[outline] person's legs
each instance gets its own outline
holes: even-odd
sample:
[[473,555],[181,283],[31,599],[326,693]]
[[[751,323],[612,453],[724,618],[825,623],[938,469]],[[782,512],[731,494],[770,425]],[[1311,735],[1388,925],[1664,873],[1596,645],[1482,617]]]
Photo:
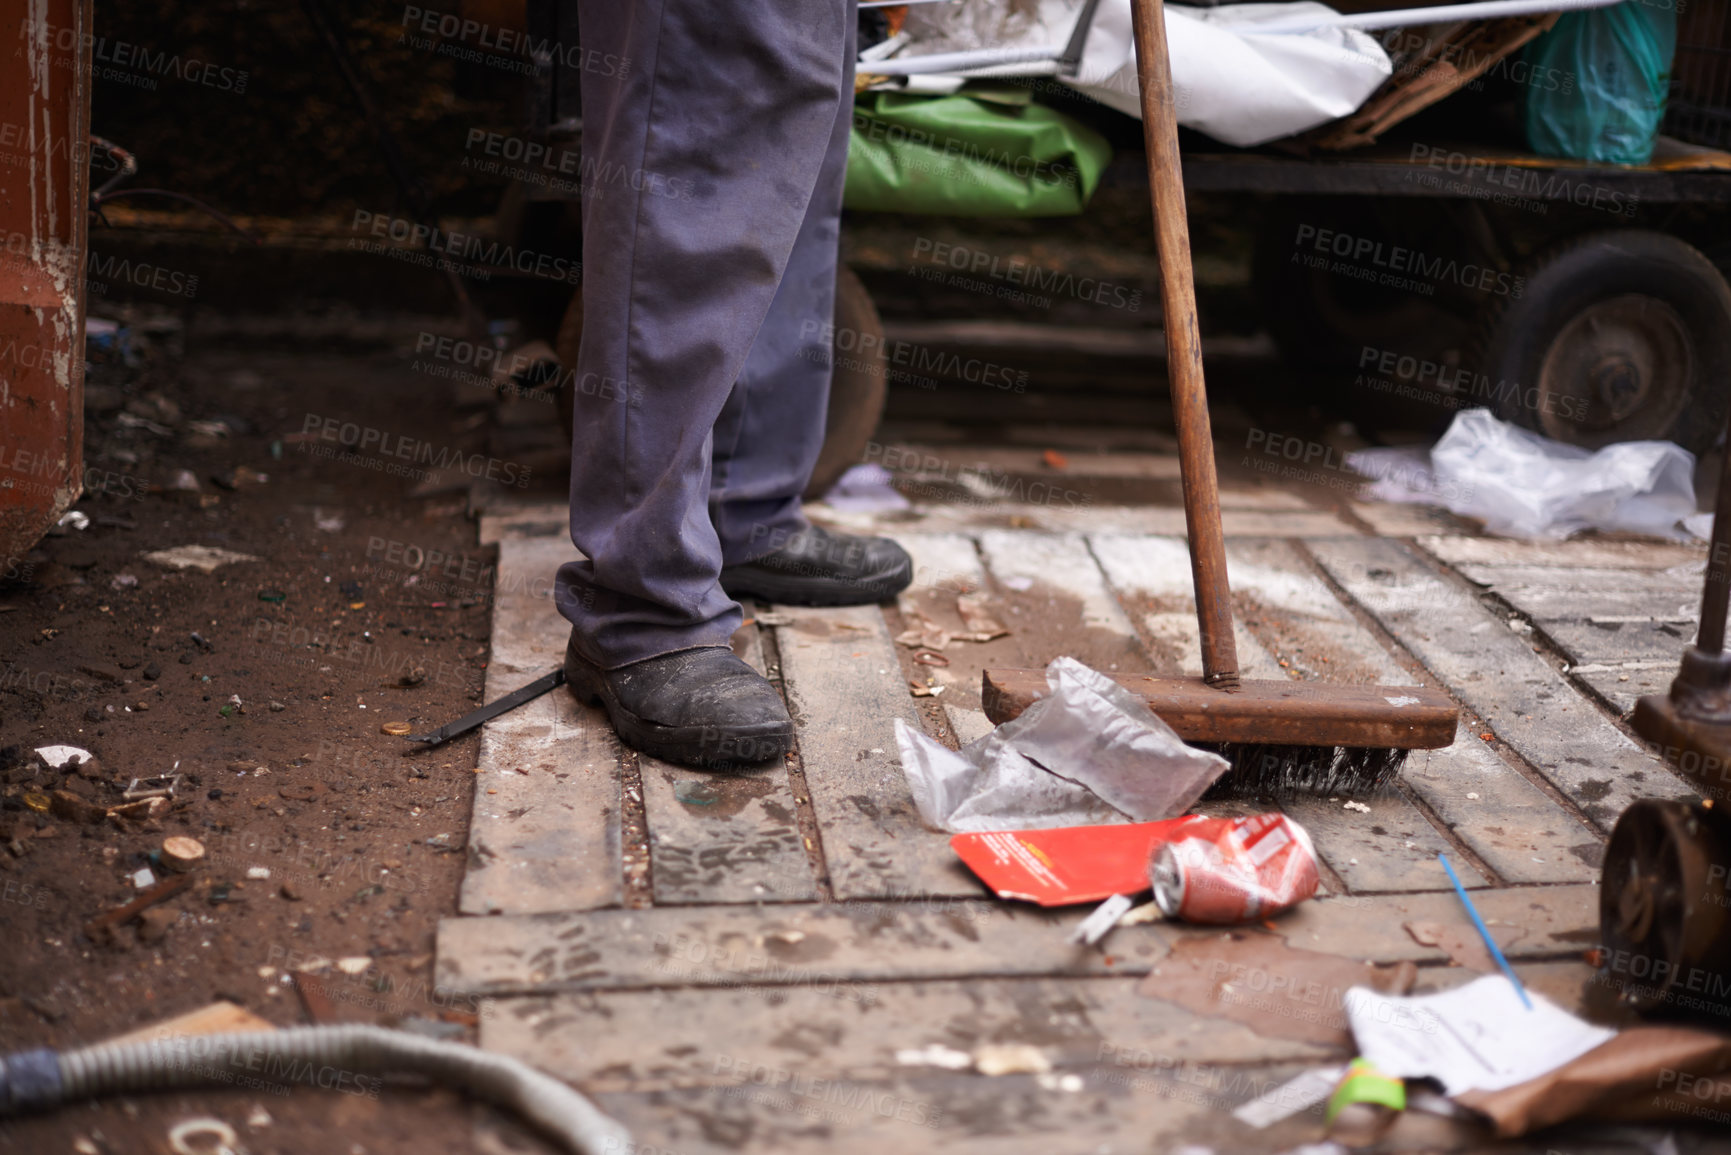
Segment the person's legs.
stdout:
[[724,552],[708,512],[712,432],[776,294],[834,149],[839,110],[849,106],[848,66],[853,5],[841,0],[718,6],[698,0],[583,0],[580,25],[584,60],[584,336],[576,377],[571,504],[571,538],[586,559],[560,567],[556,596],[560,612],[573,623],[572,651],[588,665],[604,671],[700,646],[725,646],[740,622],[739,608],[717,584]]
[[[735,385],[715,425],[710,508],[726,567],[770,553],[806,527],[799,501],[822,448],[831,375],[831,343],[842,204],[852,113],[851,98],[839,105],[817,182],[780,284]],[[845,86],[851,92],[857,28],[850,22],[845,44]]]
[[[822,449],[832,370],[832,339],[841,214],[852,114],[851,99],[839,107],[820,175],[782,280],[736,384],[715,425],[710,511],[722,550],[721,585],[730,594],[798,604],[858,604],[890,598],[912,580],[912,562],[901,548],[888,540],[830,534],[806,522],[799,503]],[[855,28],[850,24],[846,48],[850,90],[855,49]]]

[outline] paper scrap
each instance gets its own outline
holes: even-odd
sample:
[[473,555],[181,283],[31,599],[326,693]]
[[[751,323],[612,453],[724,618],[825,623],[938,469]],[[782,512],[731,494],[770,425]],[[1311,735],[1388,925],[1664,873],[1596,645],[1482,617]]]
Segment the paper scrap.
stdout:
[[1347,1069],[1343,1066],[1337,1065],[1308,1070],[1232,1110],[1233,1117],[1253,1128],[1262,1129],[1327,1100]]
[[1129,896],[1118,894],[1106,899],[1088,917],[1081,921],[1067,938],[1068,943],[1092,945],[1101,940],[1118,922],[1134,903]]
[[1387,1075],[1404,1078],[1435,1078],[1451,1096],[1471,1090],[1496,1091],[1533,1079],[1567,1063],[1614,1037],[1616,1032],[1587,1023],[1531,991],[1532,1011],[1524,1008],[1513,985],[1502,975],[1491,975],[1442,994],[1406,998],[1392,997],[1358,986],[1349,991],[1345,1006],[1360,1054]]

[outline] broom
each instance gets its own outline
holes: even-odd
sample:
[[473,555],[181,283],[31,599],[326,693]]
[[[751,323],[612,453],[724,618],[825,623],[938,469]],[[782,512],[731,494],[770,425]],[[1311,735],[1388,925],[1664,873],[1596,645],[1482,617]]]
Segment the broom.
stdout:
[[[1346,686],[1291,682],[1243,681],[1239,678],[1210,424],[1205,390],[1162,0],[1133,0],[1133,21],[1161,283],[1169,369],[1204,672],[1202,679],[1120,675],[1115,679],[1137,694],[1186,741],[1213,746],[1233,764],[1224,782],[1233,793],[1264,794],[1300,791],[1347,795],[1373,791],[1394,779],[1410,750],[1446,747],[1454,741],[1459,711],[1445,693],[1425,687]],[[1008,722],[1047,690],[1043,670],[985,670],[982,701],[992,722]]]

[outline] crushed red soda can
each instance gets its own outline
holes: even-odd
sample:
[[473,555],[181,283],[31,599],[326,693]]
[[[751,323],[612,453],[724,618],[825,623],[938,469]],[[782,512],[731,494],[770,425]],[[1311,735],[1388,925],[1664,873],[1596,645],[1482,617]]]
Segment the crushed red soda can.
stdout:
[[1297,823],[1277,811],[1240,818],[1192,817],[1171,832],[1152,857],[1150,872],[1154,900],[1166,916],[1196,923],[1231,924],[1267,918],[1313,896],[1319,884],[1318,866],[1308,833]]

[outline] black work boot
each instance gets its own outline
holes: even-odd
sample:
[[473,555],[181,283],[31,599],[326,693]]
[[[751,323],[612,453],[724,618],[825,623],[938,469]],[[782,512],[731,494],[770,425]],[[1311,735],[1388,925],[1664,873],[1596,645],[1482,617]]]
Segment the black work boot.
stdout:
[[616,732],[628,746],[665,761],[691,767],[717,769],[756,764],[783,756],[793,748],[793,724],[775,687],[726,647],[700,647],[648,659],[612,670],[603,670],[582,658],[572,641],[568,646],[564,666],[567,682],[581,701],[603,705]]
[[752,597],[780,604],[823,606],[869,604],[887,600],[908,587],[914,570],[910,556],[891,539],[831,533],[814,525],[794,535],[774,551],[749,562],[723,567],[720,576],[721,587],[731,598]]

